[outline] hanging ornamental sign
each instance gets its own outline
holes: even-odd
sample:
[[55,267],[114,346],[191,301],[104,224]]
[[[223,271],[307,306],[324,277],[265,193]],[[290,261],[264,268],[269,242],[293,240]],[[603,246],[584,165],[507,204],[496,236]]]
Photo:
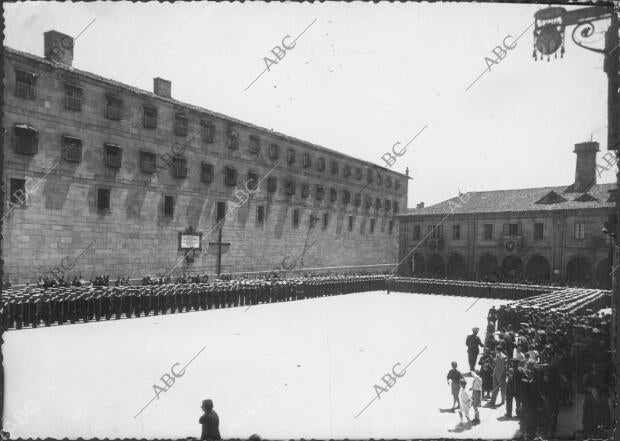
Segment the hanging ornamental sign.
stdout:
[[563,57],[565,51],[564,46],[564,25],[562,19],[562,15],[567,11],[563,8],[559,7],[550,7],[541,10],[535,13],[534,44],[533,58],[538,61],[538,55],[541,61],[546,54],[548,62],[551,54],[555,54],[555,58],[557,58],[557,52],[560,48],[560,57]]

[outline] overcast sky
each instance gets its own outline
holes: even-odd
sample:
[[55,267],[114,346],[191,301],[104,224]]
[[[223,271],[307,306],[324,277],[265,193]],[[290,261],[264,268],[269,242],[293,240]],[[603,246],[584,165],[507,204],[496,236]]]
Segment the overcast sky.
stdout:
[[[331,3],[317,4],[176,2],[172,4],[115,2],[65,3],[28,2],[5,5],[6,46],[43,56],[43,32],[53,29],[76,37],[94,18],[94,22],[75,42],[74,67],[151,91],[153,78],[158,76],[171,80],[173,97],[385,166],[380,157],[398,141],[403,145],[425,128],[392,168],[399,172],[410,169],[409,208],[424,200],[428,206],[464,191],[523,188],[573,183],[575,166],[574,144],[592,139],[602,144],[598,162],[606,150],[606,82],[602,55],[576,47],[567,31],[565,58],[542,62],[533,60],[533,15],[538,5],[439,4],[405,4]],[[246,91],[246,87],[265,69],[264,57],[289,34],[294,39],[311,24],[288,53]],[[509,44],[527,28],[514,49],[488,71],[484,58],[494,57],[491,51],[509,35]],[[614,182],[615,170],[608,170],[599,182]],[[487,71],[467,92],[467,88],[483,71]],[[603,32],[608,23],[597,28]]]

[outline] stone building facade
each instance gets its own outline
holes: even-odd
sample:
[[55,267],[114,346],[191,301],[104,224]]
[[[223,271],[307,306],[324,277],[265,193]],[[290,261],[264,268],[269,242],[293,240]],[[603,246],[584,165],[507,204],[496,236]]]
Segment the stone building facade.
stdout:
[[[44,35],[45,58],[4,47],[4,162],[5,207],[3,251],[6,271],[12,283],[30,282],[39,274],[48,274],[56,267],[71,277],[80,274],[86,278],[101,274],[136,277],[181,272],[214,274],[220,260],[222,273],[327,268],[319,271],[388,270],[397,262],[398,230],[393,218],[407,203],[408,177],[347,155],[176,100],[171,95],[171,82],[155,77],[153,94],[72,67],[73,39],[52,30]],[[179,247],[180,233],[188,231],[201,234],[200,251],[189,253]]]
[[405,260],[399,269],[401,274],[421,276],[512,281],[553,282],[587,286],[610,287],[610,238],[603,230],[605,224],[613,214],[616,195],[616,184],[595,184],[601,168],[609,168],[609,163],[595,161],[599,146],[595,141],[575,145],[577,160],[575,182],[568,186],[476,192],[470,192],[432,206],[409,209],[407,213],[398,216],[400,223],[400,258]]

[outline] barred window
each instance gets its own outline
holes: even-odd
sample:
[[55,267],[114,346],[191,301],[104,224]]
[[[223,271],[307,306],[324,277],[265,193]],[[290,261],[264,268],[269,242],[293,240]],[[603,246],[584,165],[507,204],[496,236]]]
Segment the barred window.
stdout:
[[277,178],[273,177],[269,177],[267,180],[267,189],[269,193],[275,193],[277,189]]
[[81,162],[82,156],[82,143],[81,139],[69,136],[63,136],[63,159],[70,162]]
[[106,98],[106,110],[105,115],[107,119],[114,120],[121,120],[122,116],[122,102],[119,98],[112,96],[107,95]]
[[351,169],[349,165],[345,165],[343,169],[343,175],[346,179],[347,178],[351,175]]
[[105,166],[112,168],[120,168],[122,163],[122,149],[118,146],[114,144],[104,144],[104,162]]
[[296,191],[296,186],[294,181],[289,180],[289,181],[286,182],[285,187],[287,195],[294,195]]
[[392,179],[391,177],[387,177],[386,180],[386,186],[387,188],[391,188],[392,186]]
[[339,167],[338,162],[334,161],[332,161],[331,164],[331,171],[332,175],[338,175],[339,171]]
[[356,167],[355,170],[355,179],[357,180],[361,180],[362,178],[362,171],[360,167]]
[[260,140],[261,139],[256,136],[250,136],[249,141],[249,151],[254,154],[258,154],[260,151]]
[[361,195],[358,193],[356,193],[354,197],[354,206],[358,207],[361,206]]
[[325,169],[325,159],[323,158],[319,158],[317,163],[317,167],[318,171],[324,171]]
[[311,157],[309,153],[304,153],[303,156],[303,167],[306,168],[310,168],[312,164],[312,162]]
[[368,168],[367,171],[367,179],[366,179],[369,184],[373,182],[374,181],[374,177],[373,170],[370,168]]
[[276,144],[270,144],[269,149],[269,158],[273,160],[277,160],[279,157],[279,146]]
[[211,164],[202,162],[201,167],[201,178],[202,182],[208,183],[212,183],[214,179],[214,166]]
[[155,153],[144,151],[140,151],[140,168],[143,173],[151,174],[156,172],[156,157]]
[[370,196],[366,196],[364,199],[365,209],[368,210],[372,207],[372,199]]
[[332,202],[336,202],[337,200],[337,193],[338,193],[336,189],[334,188],[330,188],[330,201]]
[[350,193],[348,190],[344,190],[343,193],[343,202],[345,205],[350,203],[351,197]]
[[184,158],[178,156],[174,156],[172,164],[172,173],[175,178],[187,178],[187,160]]
[[319,201],[323,200],[324,196],[324,187],[320,185],[317,185],[316,188],[316,200],[320,200]]
[[187,136],[188,130],[188,121],[185,115],[181,113],[179,113],[175,115],[174,129],[174,133],[179,136]]
[[97,191],[97,211],[110,211],[110,195],[111,189],[98,188]]
[[301,187],[301,194],[302,198],[307,198],[309,195],[309,185],[307,184],[302,184]]
[[33,128],[25,124],[16,124],[14,127],[14,145],[16,153],[28,155],[35,155],[38,151],[38,132]]
[[145,105],[143,108],[143,126],[147,128],[157,128],[157,119],[158,115],[157,108],[150,106]]
[[391,201],[387,199],[386,199],[384,203],[385,211],[388,212],[390,211],[391,207]]
[[239,135],[237,131],[231,127],[229,127],[227,131],[227,147],[230,149],[238,149],[239,145]]
[[16,68],[15,72],[16,76],[16,80],[15,95],[20,98],[33,99],[35,98],[36,75],[34,73],[18,70]]
[[214,141],[215,131],[215,127],[211,121],[207,121],[203,120],[202,122],[201,120],[201,135],[203,142],[209,143],[213,143]]
[[258,184],[258,174],[250,171],[247,175],[247,181],[245,186],[250,190],[254,190],[257,188]]
[[290,164],[294,164],[296,159],[296,155],[294,150],[289,148],[287,151],[287,163]]
[[237,170],[231,167],[225,167],[224,180],[225,185],[229,186],[233,186],[237,185]]
[[165,217],[173,217],[174,215],[174,197],[172,196],[164,196],[163,213]]
[[83,95],[83,89],[77,86],[73,85],[65,84],[65,108],[69,110],[77,111],[81,111],[82,107]]

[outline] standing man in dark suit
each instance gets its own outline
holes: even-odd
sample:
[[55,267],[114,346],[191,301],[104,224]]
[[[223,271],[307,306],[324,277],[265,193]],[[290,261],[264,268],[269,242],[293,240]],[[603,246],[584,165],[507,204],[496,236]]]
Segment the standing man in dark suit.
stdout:
[[473,327],[471,335],[467,336],[466,342],[470,372],[475,370],[476,363],[479,352],[479,347],[484,347],[484,346],[477,334],[478,334],[479,328],[477,327]]
[[219,418],[217,414],[213,409],[213,403],[211,399],[207,399],[202,402],[203,415],[200,417],[199,422],[202,426],[201,441],[217,441],[221,440],[219,429]]

